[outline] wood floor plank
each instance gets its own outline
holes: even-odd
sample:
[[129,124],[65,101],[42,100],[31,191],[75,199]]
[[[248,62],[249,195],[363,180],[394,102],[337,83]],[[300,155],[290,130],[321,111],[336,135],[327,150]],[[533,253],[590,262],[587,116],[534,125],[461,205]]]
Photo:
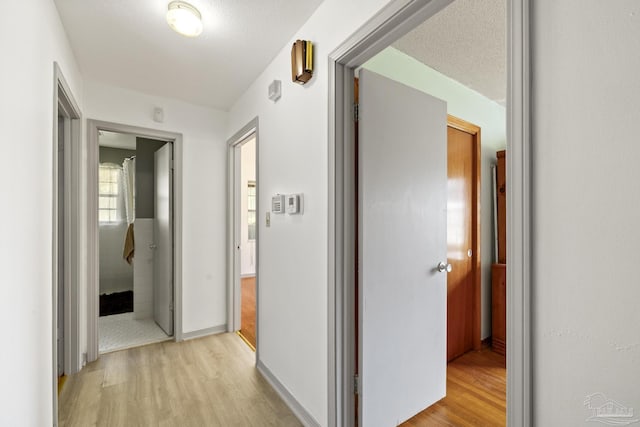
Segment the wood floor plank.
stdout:
[[[59,398],[59,426],[225,426],[301,426],[299,421],[255,368],[255,354],[234,334],[223,334],[180,343],[167,342],[106,354],[77,374],[71,375],[65,384]],[[472,352],[450,363],[447,372],[447,397],[406,422],[403,426],[505,426],[505,411],[506,373],[503,357],[486,349],[479,352]]]
[[506,425],[506,370],[504,357],[493,352],[488,348],[484,348],[480,351],[472,351],[449,363],[447,367],[447,396],[401,425],[404,427],[450,426],[455,427],[496,427]]
[[255,368],[255,355],[236,334],[222,334],[179,343],[166,342],[105,354],[99,360],[88,365],[79,373],[70,376],[59,396],[59,426],[98,426],[153,426],[180,427],[274,426],[297,427],[301,425],[295,416]]
[[71,375],[59,397],[59,415],[60,425],[79,426],[87,426],[96,425],[98,411],[102,394],[104,375],[104,370],[89,371],[80,379],[76,377],[80,374]]
[[245,339],[251,344],[255,350],[256,346],[256,278],[255,277],[245,277],[241,279],[241,327],[240,332]]

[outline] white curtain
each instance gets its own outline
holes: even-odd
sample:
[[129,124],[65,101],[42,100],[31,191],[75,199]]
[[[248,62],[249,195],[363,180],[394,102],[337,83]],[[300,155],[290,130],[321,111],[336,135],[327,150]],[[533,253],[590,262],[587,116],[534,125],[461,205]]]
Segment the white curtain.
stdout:
[[123,190],[125,205],[125,212],[127,224],[133,224],[135,220],[135,157],[131,158],[128,158],[124,160],[122,168],[123,172]]

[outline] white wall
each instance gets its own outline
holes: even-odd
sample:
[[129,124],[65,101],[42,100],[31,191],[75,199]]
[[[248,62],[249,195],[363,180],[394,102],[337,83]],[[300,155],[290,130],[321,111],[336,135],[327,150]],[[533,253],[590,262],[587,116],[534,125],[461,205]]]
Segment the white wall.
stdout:
[[132,290],[134,289],[133,276],[133,267],[127,263],[123,256],[124,239],[128,225],[126,221],[113,224],[99,224],[99,261],[100,265],[99,278],[99,294],[107,294]]
[[[265,227],[264,217],[270,203],[262,203],[258,215],[260,239],[259,256],[260,261],[259,324],[260,359],[320,425],[327,425],[327,221],[328,147],[327,128],[328,97],[327,56],[333,50],[385,4],[387,0],[325,0],[292,39],[301,38],[314,41],[315,75],[305,87],[292,83],[290,75],[290,43],[286,44],[273,61],[234,105],[230,112],[228,135],[232,135],[255,117],[259,115],[259,198],[268,201],[275,193],[304,192],[304,216],[271,215],[271,228]],[[282,80],[282,97],[277,103],[267,100],[267,88],[273,79]]]
[[637,49],[640,36],[640,3],[634,0],[599,1],[595,0],[533,1],[533,147],[534,199],[533,304],[534,402],[536,425],[582,425],[590,413],[583,405],[586,396],[598,391],[628,407],[640,410],[640,309],[639,249],[640,235],[640,181],[638,125],[640,121],[640,56]]
[[480,234],[481,238],[482,300],[482,310],[481,339],[491,336],[491,265],[494,261],[495,252],[494,247],[493,182],[491,165],[496,164],[496,151],[506,149],[506,112],[504,107],[456,81],[442,74],[413,58],[394,48],[388,47],[362,66],[370,70],[439,98],[447,102],[447,113],[481,127],[481,225]]
[[256,147],[255,138],[252,138],[243,144],[240,150],[241,164],[241,246],[241,276],[251,276],[255,275],[255,259],[256,241],[248,239],[248,182],[256,180],[256,167],[255,159]]
[[[225,228],[226,214],[224,202],[226,195],[226,138],[227,113],[170,99],[152,96],[87,80],[85,87],[85,114],[87,118],[180,133],[183,135],[183,288],[183,333],[191,332],[226,324],[225,243]],[[163,107],[165,112],[165,123],[155,123],[153,119],[153,107]]]
[[3,11],[0,15],[0,48],[2,52],[2,65],[0,69],[0,119],[3,131],[2,146],[4,162],[0,170],[3,204],[12,208],[0,210],[0,262],[2,297],[0,313],[0,324],[6,325],[3,338],[3,349],[0,353],[0,366],[4,367],[4,381],[12,386],[0,389],[0,425],[42,426],[51,425],[53,396],[52,335],[52,253],[53,105],[54,87],[53,61],[58,61],[76,99],[82,109],[82,80],[52,0],[22,0],[15,2],[3,2]]

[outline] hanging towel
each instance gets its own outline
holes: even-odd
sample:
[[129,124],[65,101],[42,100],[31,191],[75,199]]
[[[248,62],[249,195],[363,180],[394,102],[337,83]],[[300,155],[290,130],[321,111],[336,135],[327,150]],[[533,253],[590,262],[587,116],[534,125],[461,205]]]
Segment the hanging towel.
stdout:
[[124,159],[123,166],[123,184],[125,204],[125,213],[128,226],[125,237],[123,253],[123,257],[131,266],[134,255],[135,248],[133,224],[135,220],[135,168],[136,162],[135,157]]
[[123,253],[123,257],[127,262],[127,263],[131,265],[133,260],[135,250],[134,231],[133,224],[129,224],[127,230],[125,240]]

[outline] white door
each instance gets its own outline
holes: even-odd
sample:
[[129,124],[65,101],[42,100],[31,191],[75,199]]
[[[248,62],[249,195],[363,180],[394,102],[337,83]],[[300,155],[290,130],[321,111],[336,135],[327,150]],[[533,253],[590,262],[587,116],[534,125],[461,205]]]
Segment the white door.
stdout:
[[439,272],[438,263],[447,261],[446,225],[447,179],[446,103],[428,95],[363,69],[360,74],[359,137],[359,272],[359,313],[360,425],[369,427],[398,425],[444,397],[446,389],[446,272]]
[[172,176],[171,171],[172,145],[168,143],[155,152],[155,194],[154,199],[155,207],[154,230],[154,240],[156,247],[154,258],[154,276],[153,299],[154,321],[169,335],[173,335],[173,272],[172,215]]

